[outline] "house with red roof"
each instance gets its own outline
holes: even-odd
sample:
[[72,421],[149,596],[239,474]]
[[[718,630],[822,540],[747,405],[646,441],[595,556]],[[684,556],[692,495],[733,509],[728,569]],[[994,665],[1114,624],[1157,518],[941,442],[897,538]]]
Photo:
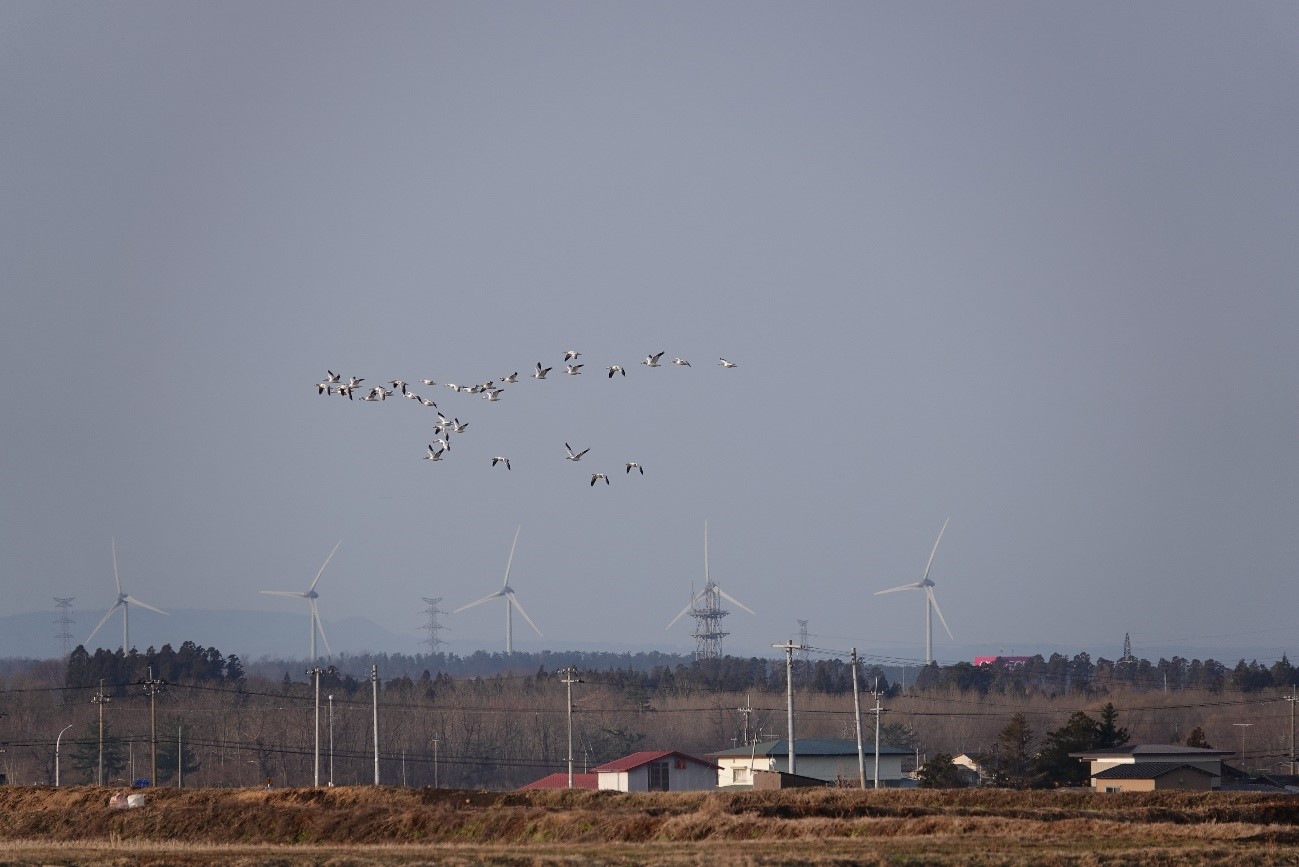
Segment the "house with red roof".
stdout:
[[639,751],[623,758],[595,767],[592,773],[598,777],[598,789],[630,792],[679,791],[710,790],[716,788],[719,768],[717,764],[677,751]]

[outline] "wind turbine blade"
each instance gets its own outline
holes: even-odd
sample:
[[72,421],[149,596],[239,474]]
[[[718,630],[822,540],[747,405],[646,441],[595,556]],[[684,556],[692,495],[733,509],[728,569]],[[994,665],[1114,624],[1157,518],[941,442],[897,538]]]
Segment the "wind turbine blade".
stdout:
[[937,603],[936,598],[931,587],[926,587],[925,589],[928,600],[939,617],[940,621],[950,638],[954,638]]
[[718,592],[722,597],[751,614],[757,614],[754,611],[734,597],[719,587],[718,588]]
[[704,529],[704,542],[705,564],[705,586],[707,586],[710,580],[709,577],[709,562],[708,539],[708,529],[707,520],[706,518]]
[[294,591],[259,590],[258,593],[268,595],[272,595],[299,598],[308,598],[305,593]]
[[458,613],[493,599],[506,595],[504,589],[488,595],[465,605],[453,611],[452,613]]
[[691,600],[687,606],[665,627],[665,631],[669,630],[673,625],[685,615],[690,612],[702,594],[702,590],[701,592],[692,594]]
[[306,592],[309,593],[314,589],[329,562],[339,546],[341,545],[341,539],[336,544],[320,568],[320,569]]
[[122,593],[115,551],[115,536],[111,540],[113,566],[115,582],[118,594]]
[[915,589],[920,589],[924,586],[921,582],[916,582],[875,592],[874,595],[879,595],[906,590]]
[[537,633],[539,637],[544,637],[539,629],[529,616],[517,599],[514,594],[509,594],[508,599],[509,603],[515,607],[528,623]]
[[327,655],[332,657],[332,652],[323,628],[323,623],[320,617],[317,603],[315,599],[309,599],[314,628],[318,631],[327,651]]
[[129,595],[126,595],[123,601],[133,605],[136,605],[158,613],[166,615],[168,613],[160,609],[143,602]]
[[516,529],[516,533],[511,547],[503,580],[503,587],[508,585],[508,578],[512,565],[512,560],[514,555],[517,542],[521,528],[520,524]]
[[121,605],[121,600],[113,604],[97,624],[87,639],[87,643],[94,638],[95,635],[111,616]]
[[936,540],[927,563],[922,581],[927,580],[929,575],[930,570],[936,551],[950,519],[949,517],[945,521]]

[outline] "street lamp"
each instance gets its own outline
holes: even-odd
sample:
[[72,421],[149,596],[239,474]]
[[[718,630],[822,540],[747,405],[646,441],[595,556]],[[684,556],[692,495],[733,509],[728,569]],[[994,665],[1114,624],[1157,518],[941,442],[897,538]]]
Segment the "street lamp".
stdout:
[[62,734],[72,727],[72,723],[62,729],[56,738],[55,765],[55,787],[59,787],[60,783],[60,745]]

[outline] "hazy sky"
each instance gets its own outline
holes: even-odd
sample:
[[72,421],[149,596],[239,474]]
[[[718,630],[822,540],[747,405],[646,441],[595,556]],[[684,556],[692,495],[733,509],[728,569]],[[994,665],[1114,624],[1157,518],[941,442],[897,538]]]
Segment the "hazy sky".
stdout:
[[[113,600],[112,537],[127,591],[161,608],[304,609],[257,589],[305,589],[334,543],[343,542],[319,585],[324,618],[360,615],[414,635],[426,595],[452,609],[499,588],[512,535],[522,527],[510,582],[546,639],[515,618],[522,649],[606,642],[647,649],[692,649],[689,619],[663,629],[703,583],[703,521],[710,522],[711,576],[758,615],[731,609],[727,650],[766,654],[807,620],[816,645],[919,658],[924,625],[921,594],[871,594],[920,577],[938,529],[951,517],[931,575],[954,637],[935,640],[939,660],[1062,645],[1115,657],[1127,631],[1136,646],[1256,645],[1262,658],[1294,650],[1295,563],[1299,561],[1299,109],[1299,7],[1291,3],[604,3],[9,3],[0,4],[0,364],[9,388],[0,428],[0,614],[50,609],[53,596],[74,596],[79,639]],[[422,460],[437,415],[412,401],[356,402],[316,396],[326,369],[367,379],[474,383],[521,371],[496,404],[439,387],[417,387],[469,426],[442,463]],[[498,603],[444,618],[452,642],[502,642],[503,610]],[[637,362],[660,349],[693,365],[646,370]],[[561,376],[567,348],[582,351],[583,376]],[[592,450],[578,465],[565,461],[564,443]],[[543,383],[527,377],[537,360],[556,368]]]

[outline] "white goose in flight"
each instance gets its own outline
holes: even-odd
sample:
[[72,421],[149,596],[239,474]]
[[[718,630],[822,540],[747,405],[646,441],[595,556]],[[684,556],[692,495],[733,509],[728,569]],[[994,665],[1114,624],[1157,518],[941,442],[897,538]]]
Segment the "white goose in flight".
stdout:
[[579,452],[575,453],[571,446],[567,443],[564,444],[568,452],[567,460],[576,462],[581,460],[582,457],[590,450],[589,447]]
[[724,358],[719,358],[719,363],[721,367],[728,368],[735,368],[739,365],[733,362],[731,362]]
[[648,355],[645,360],[641,362],[644,365],[652,368],[660,366],[660,360],[664,353],[662,350],[659,353]]
[[598,480],[604,480],[607,486],[610,483],[605,473],[593,473],[590,482],[590,486],[594,486]]
[[510,460],[503,456],[496,456],[491,459],[491,465],[495,467],[498,463],[502,463],[506,466],[507,470],[511,469]]

